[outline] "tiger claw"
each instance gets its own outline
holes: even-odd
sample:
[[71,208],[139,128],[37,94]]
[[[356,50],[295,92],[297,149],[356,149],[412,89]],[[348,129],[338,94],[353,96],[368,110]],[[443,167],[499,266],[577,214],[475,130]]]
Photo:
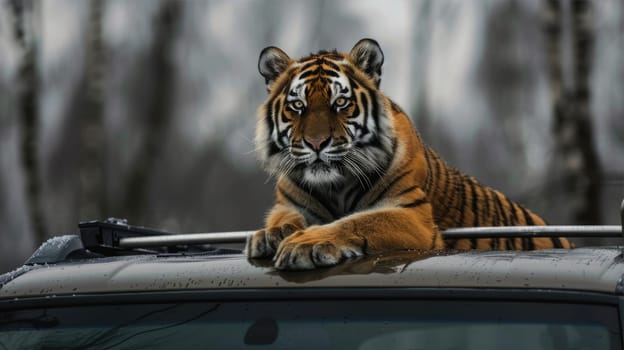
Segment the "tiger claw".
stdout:
[[274,227],[260,230],[247,238],[245,251],[249,258],[268,258],[274,256],[275,253],[281,241],[296,230],[291,224],[287,224],[280,227]]
[[362,251],[355,247],[348,245],[339,245],[328,240],[318,240],[312,235],[307,235],[303,232],[299,231],[283,241],[280,245],[274,257],[274,268],[281,270],[308,270],[320,267],[327,267],[336,265],[346,259],[357,256],[363,255]]

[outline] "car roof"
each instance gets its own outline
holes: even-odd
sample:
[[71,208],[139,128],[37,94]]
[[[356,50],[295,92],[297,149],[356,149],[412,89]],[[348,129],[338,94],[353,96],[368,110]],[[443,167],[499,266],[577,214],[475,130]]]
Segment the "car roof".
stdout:
[[529,251],[407,251],[368,256],[343,263],[334,267],[305,271],[280,271],[273,268],[270,260],[249,260],[242,254],[211,255],[201,254],[168,254],[121,256],[63,261],[58,263],[26,265],[10,273],[0,276],[0,299],[94,293],[162,291],[280,288],[386,287],[445,288],[493,288],[550,289],[622,294],[624,270],[621,247],[598,247],[594,248],[560,249]]

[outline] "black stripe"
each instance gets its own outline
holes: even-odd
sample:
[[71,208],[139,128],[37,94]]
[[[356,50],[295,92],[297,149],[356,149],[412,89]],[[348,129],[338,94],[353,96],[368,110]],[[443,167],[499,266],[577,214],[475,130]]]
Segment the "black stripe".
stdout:
[[347,117],[349,119],[351,119],[359,117],[360,113],[360,109],[358,104],[356,102],[353,114]]
[[280,194],[284,196],[289,202],[297,207],[304,209],[306,208],[305,206],[297,201],[293,198],[285,191],[280,187],[278,187],[278,192],[279,190]]
[[516,212],[515,203],[511,202],[506,196],[505,199],[509,207],[510,213],[511,224],[513,225],[517,225],[518,223]]
[[301,67],[300,71],[304,71],[314,66],[319,64],[318,60],[315,59],[310,62],[305,64]]
[[283,124],[287,124],[291,122],[290,121],[286,116],[286,112],[285,114],[282,110],[281,100],[277,100],[275,104],[275,113],[279,114],[281,117],[281,121]]
[[280,152],[280,149],[272,139],[269,143],[268,156],[270,157]]
[[525,221],[528,226],[532,226],[535,225],[530,213],[523,207],[521,206],[519,206],[523,215],[525,219]]
[[464,222],[465,209],[466,201],[465,180],[461,177],[459,182],[460,188],[459,192],[460,198],[460,203],[457,208],[459,209],[460,213],[460,214],[457,225],[459,227],[464,227],[463,220]]
[[[353,201],[348,211],[353,212],[358,204],[362,199],[368,192],[369,191],[364,190],[362,192],[361,190]],[[370,188],[373,188],[381,178],[377,173],[372,173],[374,174],[369,174],[369,179],[371,184]]]
[[[330,155],[341,154],[346,152],[342,149],[338,148],[339,149],[330,150],[325,152],[325,154]],[[336,147],[340,145],[334,145]]]
[[402,173],[393,179],[384,189],[375,199],[372,203],[371,206],[372,206],[378,203],[387,193],[395,184],[411,172],[411,170],[409,170]]
[[[377,134],[373,134],[371,138],[368,142],[364,143],[365,142],[359,142],[359,144],[361,147],[368,146],[382,150],[384,150],[381,143],[380,139]],[[366,129],[367,131],[368,134],[368,129]]]
[[286,81],[282,87],[280,94],[284,95],[288,92],[295,77],[294,75],[290,75],[288,80]]
[[477,239],[475,238],[470,238],[470,249],[476,249],[477,247]]
[[281,100],[277,99],[273,102],[272,111],[272,118],[274,126],[276,130],[277,138],[276,142],[280,148],[284,148],[287,146],[282,142],[282,138],[286,135],[281,131],[280,132],[279,116],[281,104]]
[[375,92],[370,89],[365,89],[368,91],[369,95],[371,98],[372,108],[371,113],[373,117],[375,124],[376,129],[379,130],[379,110],[378,101],[377,101]]
[[[495,204],[496,203],[492,203],[493,214],[492,217],[492,226],[499,226],[500,224],[498,216],[498,210]],[[495,194],[490,188],[486,188],[485,190],[487,203],[488,202],[489,204],[492,200],[491,195],[495,195]],[[493,246],[494,251],[495,250],[500,249],[500,239],[498,238],[493,238],[491,244],[489,245]]]
[[490,248],[490,249],[494,250],[496,246],[496,242],[497,243],[495,238],[490,238],[489,244]]
[[349,77],[349,81],[352,88],[352,89],[356,89],[359,88],[360,85],[356,82],[353,78]]
[[[443,199],[442,204],[444,210],[443,214],[440,215],[440,219],[445,218],[448,213],[450,209],[450,203],[447,202],[452,199],[451,197],[447,192],[450,182],[450,175],[448,167],[443,167],[445,175],[444,189],[440,188],[433,188],[439,193],[443,193],[444,195]],[[436,169],[437,169],[440,161],[442,161],[438,158],[435,158],[436,164]]]
[[353,140],[355,137],[353,133],[348,127],[348,125],[342,125],[343,130],[346,132],[349,137]]
[[508,238],[506,239],[505,240],[505,249],[508,250],[515,250],[515,245],[513,243],[513,239],[509,238]]
[[[438,156],[436,159],[435,157],[436,167],[436,176],[440,176],[438,175],[441,174],[441,170],[444,170],[445,179],[444,186],[443,188],[439,188],[437,189],[444,192],[441,193],[447,193],[451,181],[452,175],[454,176],[455,174],[452,174],[449,168],[443,164],[441,159]],[[446,201],[445,204],[449,204]]]
[[392,100],[390,100],[391,104],[391,108],[397,113],[406,114],[401,107]]
[[486,227],[490,221],[490,199],[488,195],[488,189],[484,187],[481,187],[481,189],[484,199],[483,197],[484,206],[485,206],[484,210],[484,214],[482,219],[485,219],[486,225],[485,223]]
[[479,224],[479,216],[478,207],[479,203],[474,182],[470,179],[468,179],[470,187],[471,193],[471,198],[472,202],[471,209],[473,213],[473,221],[472,226],[475,227],[481,226]]
[[557,248],[563,248],[563,246],[559,237],[551,237],[551,241],[552,241],[554,247]]
[[272,112],[273,114],[273,109],[272,104],[273,106],[274,101],[270,101],[266,106],[265,121],[269,130],[269,136],[270,138],[273,133],[274,129],[274,123],[272,123],[273,119]]
[[273,110],[272,109],[271,113],[275,113],[274,112],[278,114],[281,113],[281,109],[282,105],[281,99],[275,99],[272,106]]
[[322,69],[318,68],[317,69],[311,70],[303,73],[299,75],[299,79],[303,79],[302,80],[312,75],[318,75]]
[[329,198],[327,199],[323,196],[316,195],[314,196],[321,205],[329,212],[332,217],[333,220],[337,220],[342,216],[332,208],[331,203],[328,202]]
[[499,193],[493,192],[495,203],[498,213],[499,219],[502,219],[503,226],[510,226],[509,222],[506,215],[505,216],[505,211],[503,206],[498,195],[498,194]]
[[445,244],[445,248],[448,249],[455,249],[456,246],[458,241],[457,239],[446,239],[444,240]]
[[[478,199],[476,194],[476,190],[474,182],[470,179],[468,179],[471,191],[471,198],[472,204],[471,209],[473,213],[473,222],[472,226],[475,227],[479,227]],[[471,249],[476,249],[477,245],[477,241],[474,237],[470,239]]]
[[289,123],[291,121],[287,118],[286,113],[281,113],[281,122],[285,124]]
[[424,198],[420,198],[412,202],[404,204],[400,204],[399,206],[405,208],[412,208],[420,206],[424,204],[428,203],[426,199],[426,198],[422,197]]
[[290,153],[294,156],[296,157],[300,157],[304,156],[308,154],[307,152],[301,152],[294,148],[292,148]]
[[[424,151],[425,159],[427,166],[427,174],[426,178],[425,183],[423,186],[424,191],[429,194],[430,187],[434,174],[432,174],[431,161],[429,157],[430,155],[430,151],[429,147],[425,146]],[[439,173],[436,173],[435,176],[438,176]]]
[[405,189],[396,195],[397,197],[403,195],[412,191],[418,188],[418,186],[416,185],[409,187]]
[[490,217],[491,221],[492,222],[488,222],[489,225],[494,226],[500,226],[497,207],[496,206],[494,201],[493,203],[493,198],[490,196],[494,194],[493,192],[490,188],[486,188],[486,196],[487,202],[492,204],[492,209],[491,207],[492,212]]
[[362,187],[358,186],[353,186],[345,195],[345,199],[346,203],[351,203],[351,205],[348,212],[352,212],[354,209],[354,204],[356,204],[355,199],[358,194],[362,195],[362,193],[366,193],[366,189],[362,190]]
[[324,69],[321,68],[321,74],[333,77],[340,77],[339,73],[336,72],[332,70],[328,70]]
[[321,215],[312,211],[308,208],[297,201],[292,197],[285,191],[280,187],[278,187],[278,191],[293,205],[298,208],[304,211],[317,218],[321,222],[325,221],[326,218],[325,218]]
[[339,66],[335,63],[329,60],[325,59],[323,59],[322,62],[323,63],[328,66],[335,70],[341,71],[340,70]]
[[526,237],[522,237],[521,239],[522,245],[522,250],[532,250],[529,247],[531,239]]
[[436,228],[436,232],[435,230],[433,234],[432,244],[430,248],[430,249],[434,249],[438,238],[437,230]]
[[291,125],[288,125],[285,129],[279,132],[278,137],[278,139],[282,144],[281,139],[283,138],[287,138],[288,134],[288,131],[293,128],[292,127]]
[[363,130],[364,128],[358,123],[349,121],[348,123],[347,121],[347,124],[356,128],[356,130]]
[[368,123],[367,123],[369,116],[368,110],[369,110],[368,102],[368,98],[367,98],[365,93],[363,91],[361,94],[360,92],[360,97],[363,108],[364,113],[364,119],[361,128],[363,129],[362,136],[368,134]]

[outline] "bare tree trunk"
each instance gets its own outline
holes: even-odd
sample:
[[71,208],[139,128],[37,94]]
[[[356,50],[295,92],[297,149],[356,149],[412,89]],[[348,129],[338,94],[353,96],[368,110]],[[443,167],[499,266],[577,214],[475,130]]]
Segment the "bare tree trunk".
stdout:
[[562,26],[563,14],[561,1],[553,0],[546,0],[547,17],[546,22],[546,37],[550,80],[553,102],[553,133],[557,156],[556,163],[564,191],[568,194],[569,209],[575,224],[596,224],[600,222],[599,195],[600,167],[593,139],[590,104],[590,76],[593,40],[591,2],[587,0],[571,0],[572,75],[572,82],[568,88],[563,84]]
[[33,1],[25,0],[11,0],[10,5],[14,18],[14,36],[21,50],[22,57],[18,67],[18,82],[17,101],[21,139],[21,162],[25,176],[26,196],[30,219],[32,224],[35,242],[43,242],[46,238],[43,212],[41,205],[41,190],[39,178],[40,166],[38,158],[39,114],[38,106],[39,84],[37,73],[37,47],[34,22],[36,16]]
[[590,75],[592,63],[594,40],[592,2],[588,0],[573,0],[571,4],[573,27],[573,45],[575,56],[573,71],[575,76],[575,83],[571,95],[572,101],[570,114],[571,124],[575,124],[575,130],[577,144],[572,147],[572,151],[568,153],[567,161],[570,165],[569,187],[575,189],[575,195],[579,200],[574,203],[573,214],[576,222],[582,224],[598,224],[600,220],[600,183],[601,171],[600,164],[595,146],[591,113],[591,100]]
[[175,36],[181,21],[182,2],[175,0],[164,0],[156,17],[155,26],[154,42],[151,51],[152,58],[150,75],[153,80],[151,103],[147,110],[146,137],[144,144],[137,157],[130,172],[126,188],[124,206],[129,212],[123,214],[133,222],[140,222],[144,219],[141,217],[147,196],[149,174],[154,170],[158,158],[162,153],[162,149],[171,119],[175,77],[175,68],[172,59],[173,46],[175,42]]
[[420,134],[422,134],[425,140],[433,139],[430,134],[431,132],[431,116],[426,83],[426,72],[430,65],[431,45],[431,38],[434,10],[434,2],[430,0],[415,2],[409,2],[410,10],[414,13],[418,13],[421,15],[415,20],[414,27],[415,36],[410,56],[418,64],[413,64],[411,75],[411,80],[412,84],[418,84],[414,101],[410,107],[412,113],[409,113]]
[[85,89],[84,102],[80,119],[80,196],[80,220],[87,220],[100,219],[104,215],[106,200],[104,178],[104,151],[103,102],[103,72],[105,65],[105,54],[102,33],[103,0],[91,0],[89,12],[88,31],[88,41],[86,47],[85,79],[84,83]]

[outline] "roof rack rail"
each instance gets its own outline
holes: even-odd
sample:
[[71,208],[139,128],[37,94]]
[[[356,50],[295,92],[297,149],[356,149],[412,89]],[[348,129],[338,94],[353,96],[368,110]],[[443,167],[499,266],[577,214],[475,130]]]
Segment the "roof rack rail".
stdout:
[[[605,238],[622,237],[622,229],[616,225],[610,226],[517,226],[483,227],[448,229],[442,233],[445,238],[510,238],[533,237],[582,237]],[[135,248],[144,248],[158,246],[168,246],[202,244],[231,243],[242,243],[255,231],[242,231],[238,232],[206,233],[198,233],[143,237],[131,237],[119,239],[118,247],[130,249]]]
[[[103,221],[97,221],[83,222],[79,224],[81,239],[85,248],[97,252],[113,250],[126,250],[155,247],[171,247],[233,243],[243,243],[254,231],[225,232],[217,233],[200,233],[178,234],[136,226],[130,226],[125,219],[110,218]],[[509,226],[458,228],[448,229],[442,232],[444,237],[457,239],[472,238],[510,238],[563,237],[624,238],[624,200],[620,209],[622,225],[611,225],[593,226],[589,225],[575,226]]]
[[615,225],[585,225],[573,226],[569,225],[559,226],[551,225],[553,226],[510,226],[488,227],[476,227],[447,229],[442,233],[445,238],[454,238],[458,239],[465,238],[523,238],[546,237],[560,237],[577,238],[581,237],[604,238],[622,238],[622,227]]
[[256,231],[240,231],[238,232],[203,233],[178,234],[153,237],[130,237],[120,239],[118,246],[122,248],[126,248],[130,249],[135,248],[141,248],[161,246],[199,245],[206,244],[229,243],[244,243],[248,237]]

